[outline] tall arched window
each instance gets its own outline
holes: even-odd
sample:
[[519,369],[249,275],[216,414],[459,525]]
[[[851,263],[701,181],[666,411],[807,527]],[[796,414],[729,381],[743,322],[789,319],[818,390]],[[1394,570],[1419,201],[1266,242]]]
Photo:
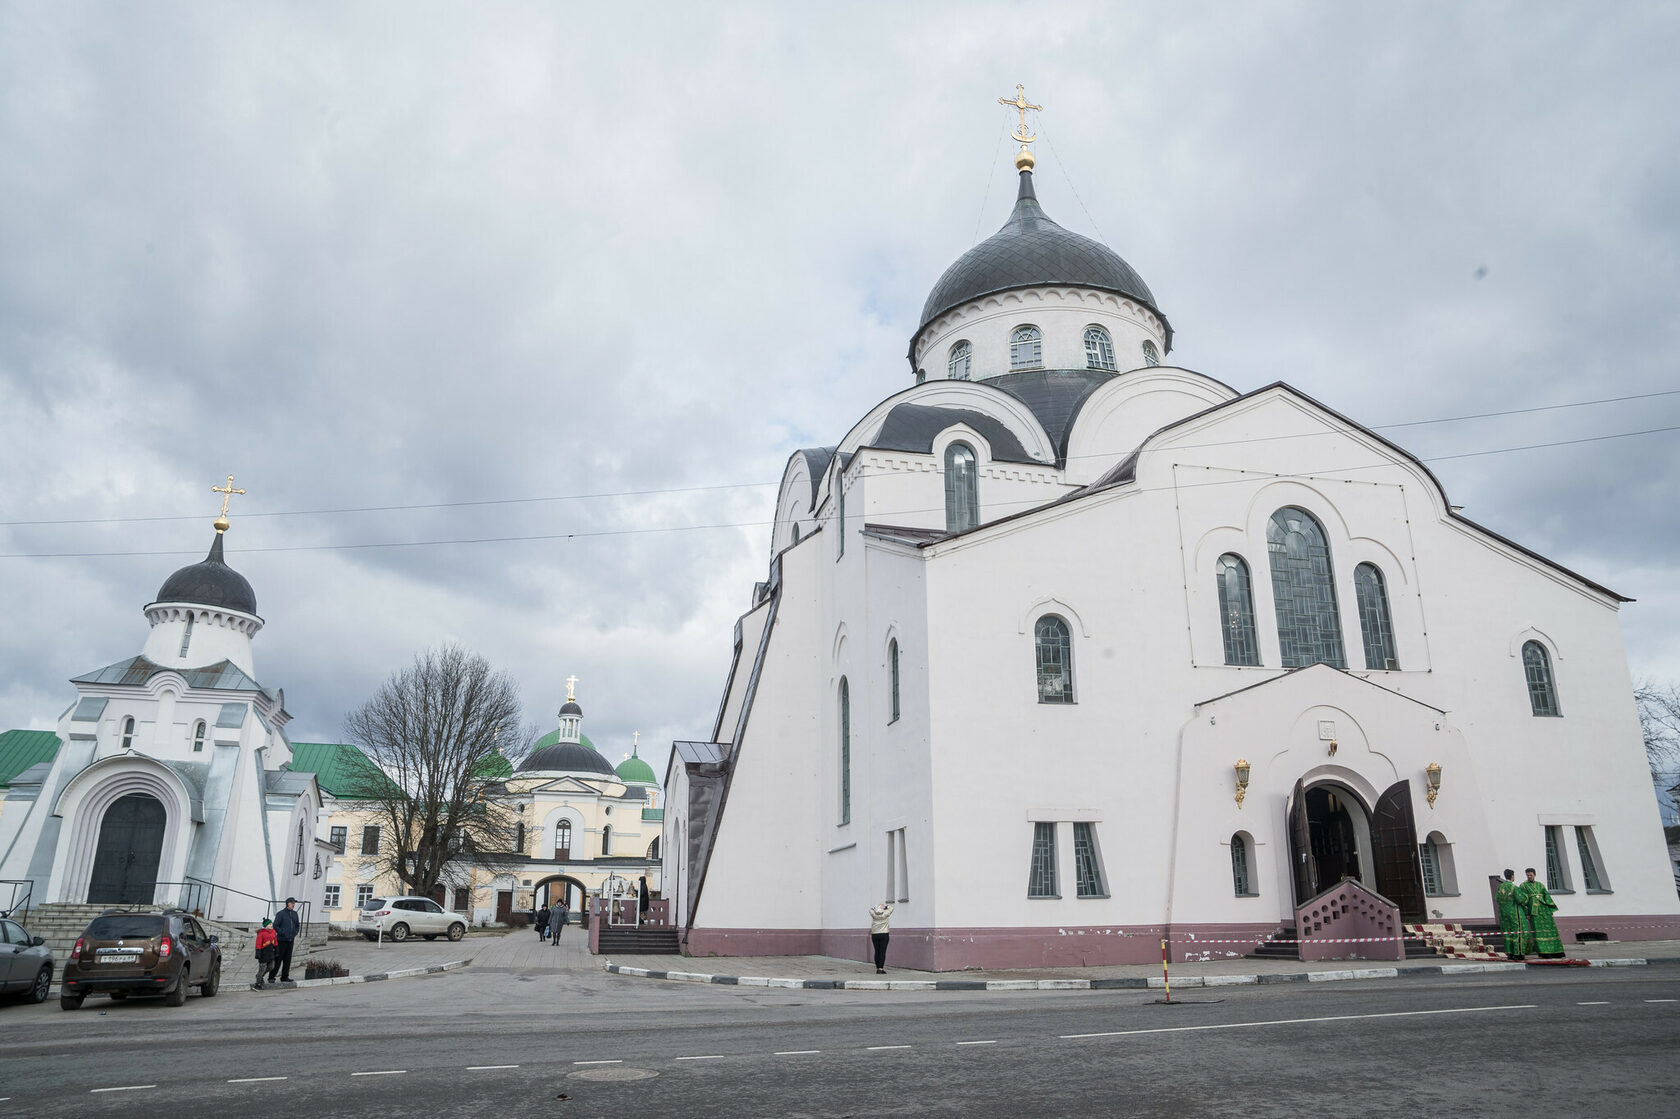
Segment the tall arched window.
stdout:
[[1356,598],[1361,624],[1366,667],[1375,670],[1395,670],[1399,668],[1384,577],[1379,568],[1370,563],[1361,563],[1355,567],[1354,578]]
[[1153,367],[1160,365],[1160,354],[1153,341],[1145,340],[1142,344],[1142,352],[1146,366]]
[[601,853],[603,857],[610,856],[611,852],[611,836],[612,830],[611,825],[604,825],[602,829],[602,842]]
[[293,874],[302,875],[306,868],[305,841],[305,824],[300,821],[297,829],[296,848]]
[[889,642],[888,653],[888,662],[890,693],[890,723],[898,721],[900,714],[900,685],[899,646],[897,640],[893,639]]
[[555,835],[555,851],[554,856],[556,860],[569,860],[571,856],[572,836],[572,826],[569,820],[561,820],[556,824]]
[[207,729],[205,720],[199,720],[195,723],[193,737],[193,744],[192,748],[194,752],[203,752]]
[[837,553],[837,558],[843,556],[845,548],[845,495],[843,474],[840,470],[836,470],[833,484],[835,489],[836,517],[838,534]]
[[850,820],[851,797],[849,682],[846,677],[842,677],[839,686],[840,777],[840,824],[848,824]]
[[178,656],[183,657],[187,655],[194,627],[194,615],[190,612],[186,617],[182,640],[178,652]]
[[1234,892],[1237,897],[1254,896],[1252,885],[1252,876],[1249,860],[1248,842],[1244,834],[1236,833],[1231,837],[1230,846]]
[[525,853],[526,847],[526,824],[522,821],[516,822],[515,831],[514,848],[515,852],[521,854]]
[[1035,640],[1038,696],[1041,703],[1074,703],[1072,674],[1071,637],[1067,623],[1060,617],[1046,614],[1035,623]]
[[1217,565],[1217,580],[1225,662],[1229,665],[1257,666],[1261,663],[1258,650],[1250,574],[1246,562],[1233,552],[1219,557]]
[[651,861],[655,861],[659,859],[660,843],[660,837],[656,836],[650,843],[646,857]]
[[1042,339],[1040,330],[1036,326],[1024,325],[1013,330],[1010,339],[1010,371],[1037,369],[1042,367]]
[[1322,663],[1338,668],[1346,668],[1329,547],[1321,525],[1309,512],[1291,505],[1274,512],[1267,527],[1271,574],[1283,667],[1290,668]]
[[945,495],[947,532],[961,532],[976,527],[978,523],[977,473],[975,452],[966,443],[954,442],[947,447],[944,455],[945,471]]
[[1114,371],[1117,368],[1113,344],[1110,336],[1104,328],[1093,324],[1084,330],[1084,343],[1088,369]]
[[1533,716],[1553,717],[1561,715],[1548,653],[1542,644],[1537,641],[1528,641],[1522,647],[1522,656]]
[[950,351],[948,359],[948,375],[949,379],[967,380],[971,379],[972,359],[972,344],[966,340],[961,340],[954,344]]
[[122,725],[122,748],[125,750],[132,748],[135,731],[135,720],[132,715],[124,718]]
[[801,538],[800,526],[795,522],[791,527],[791,539],[790,546],[798,544]]

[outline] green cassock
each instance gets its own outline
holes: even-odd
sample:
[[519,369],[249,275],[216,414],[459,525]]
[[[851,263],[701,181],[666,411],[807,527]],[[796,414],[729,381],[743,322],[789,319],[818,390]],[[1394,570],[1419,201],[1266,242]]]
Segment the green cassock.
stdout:
[[1498,920],[1503,935],[1506,955],[1513,957],[1522,957],[1534,952],[1534,940],[1522,911],[1517,902],[1517,885],[1513,881],[1505,880],[1500,882],[1495,892]]
[[1525,881],[1517,886],[1515,892],[1517,904],[1527,921],[1537,954],[1543,957],[1560,957],[1564,955],[1562,942],[1552,914],[1557,907],[1547,888],[1538,881]]

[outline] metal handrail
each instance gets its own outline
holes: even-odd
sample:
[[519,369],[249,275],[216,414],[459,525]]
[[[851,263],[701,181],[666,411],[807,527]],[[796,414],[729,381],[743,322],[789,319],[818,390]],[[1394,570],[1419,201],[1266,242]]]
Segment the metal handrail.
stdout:
[[[181,887],[181,908],[204,914],[207,919],[217,920],[221,919],[209,916],[218,891],[260,902],[264,905],[266,915],[271,919],[284,905],[283,899],[266,898],[207,880],[188,878],[180,882],[156,882],[153,890],[169,887]],[[308,926],[313,903],[307,900],[302,900],[298,903],[300,907],[300,925]]]
[[[0,915],[15,920],[22,920],[17,915],[20,911],[27,913],[30,908],[34,883],[32,879],[24,880],[0,880],[0,885],[11,886],[10,903],[6,908],[0,910]],[[18,901],[18,886],[25,886],[22,903]]]

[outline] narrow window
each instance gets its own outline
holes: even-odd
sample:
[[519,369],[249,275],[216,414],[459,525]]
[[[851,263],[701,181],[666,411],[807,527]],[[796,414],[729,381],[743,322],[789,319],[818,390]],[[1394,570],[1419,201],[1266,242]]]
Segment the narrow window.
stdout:
[[836,497],[836,520],[838,533],[837,548],[837,558],[844,556],[845,544],[845,495],[843,474],[837,469],[834,480],[834,485]]
[[380,849],[381,830],[380,826],[375,825],[363,826],[360,853],[365,856],[378,854]]
[[1060,897],[1057,886],[1055,824],[1051,822],[1035,822],[1031,859],[1028,894],[1032,898],[1051,898]]
[[1591,827],[1577,826],[1575,830],[1578,850],[1582,868],[1584,888],[1589,892],[1609,892],[1594,854]]
[[927,375],[925,369],[917,369],[915,376],[915,381],[917,384],[921,384],[925,382]]
[[650,843],[646,857],[650,860],[656,861],[659,859],[660,837],[656,836]]
[[955,441],[945,450],[945,495],[947,531],[953,533],[961,532],[975,527],[978,523],[977,473],[975,453],[967,444]]
[[1338,668],[1346,667],[1328,542],[1319,523],[1311,514],[1297,507],[1284,507],[1273,514],[1267,527],[1272,581],[1283,667],[1290,668],[1322,663]]
[[561,820],[556,824],[555,839],[555,860],[569,860],[571,856],[572,834],[572,824],[566,820]]
[[846,677],[841,677],[839,689],[840,756],[840,823],[844,825],[850,822],[851,796],[849,684]]
[[134,717],[130,716],[124,718],[122,726],[122,747],[124,750],[131,749],[135,732],[135,722]]
[[1086,328],[1084,335],[1084,344],[1088,369],[1113,371],[1117,368],[1113,344],[1110,336],[1106,330],[1099,326],[1093,325]]
[[1230,845],[1234,893],[1239,897],[1254,896],[1249,860],[1247,840],[1243,834],[1239,833],[1232,836]]
[[890,695],[890,714],[889,723],[895,723],[900,718],[900,685],[899,648],[897,640],[889,641],[888,660]]
[[323,907],[329,910],[335,910],[341,907],[341,886],[336,884],[329,884],[324,888]]
[[801,533],[799,523],[794,523],[791,527],[791,545],[797,545],[801,538]]
[[1544,826],[1546,862],[1546,882],[1548,890],[1555,891],[1572,892],[1568,882],[1567,869],[1562,851],[1561,826],[1555,825]]
[[1070,632],[1066,622],[1058,616],[1047,615],[1040,618],[1035,625],[1035,641],[1039,703],[1073,703]]
[[1543,645],[1536,641],[1529,641],[1522,647],[1522,656],[1533,716],[1554,717],[1561,715],[1548,654]]
[[1217,576],[1225,661],[1227,665],[1257,666],[1261,664],[1257,643],[1251,581],[1248,566],[1241,556],[1228,552],[1217,561]]
[[1153,367],[1160,365],[1160,355],[1158,349],[1152,341],[1146,339],[1142,344],[1142,352],[1146,366]]
[[1419,845],[1420,862],[1425,893],[1431,896],[1440,896],[1443,892],[1439,861],[1436,845],[1432,837]]
[[1370,563],[1361,563],[1355,567],[1354,578],[1357,605],[1361,623],[1366,668],[1376,670],[1395,670],[1399,668],[1384,577],[1379,568]]
[[193,744],[192,748],[194,752],[203,752],[207,729],[206,721],[202,720],[198,720],[194,725]]
[[611,834],[612,830],[610,825],[604,825],[602,829],[602,843],[601,852],[602,856],[609,856],[611,853]]
[[178,656],[183,657],[187,655],[194,627],[194,615],[190,612],[186,618],[181,643],[179,649]]
[[301,820],[298,826],[293,875],[300,875],[304,873],[306,868],[305,843],[305,825]]
[[1077,896],[1083,898],[1106,897],[1107,892],[1102,873],[1093,824],[1089,822],[1074,822],[1073,829]]
[[902,903],[909,901],[906,841],[906,829],[900,828],[887,831],[887,868],[885,899]]
[[972,345],[966,340],[956,342],[951,349],[948,360],[948,375],[949,379],[967,380],[971,379],[972,359]]
[[523,821],[518,821],[515,826],[515,831],[514,852],[522,854],[525,852],[526,844],[526,826]]
[[1042,368],[1042,338],[1038,327],[1024,324],[1013,331],[1010,340],[1011,372]]

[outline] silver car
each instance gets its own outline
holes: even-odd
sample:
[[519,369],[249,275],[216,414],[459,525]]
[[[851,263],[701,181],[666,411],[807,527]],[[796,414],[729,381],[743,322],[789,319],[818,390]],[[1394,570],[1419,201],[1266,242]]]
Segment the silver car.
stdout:
[[25,995],[29,1001],[40,1003],[47,999],[53,979],[54,956],[41,937],[30,935],[21,924],[9,919],[0,919],[0,995]]
[[367,940],[374,940],[383,937],[398,943],[416,935],[431,941],[442,935],[455,942],[464,936],[467,928],[464,917],[447,911],[430,898],[406,896],[387,899],[372,898],[360,910],[357,928]]

